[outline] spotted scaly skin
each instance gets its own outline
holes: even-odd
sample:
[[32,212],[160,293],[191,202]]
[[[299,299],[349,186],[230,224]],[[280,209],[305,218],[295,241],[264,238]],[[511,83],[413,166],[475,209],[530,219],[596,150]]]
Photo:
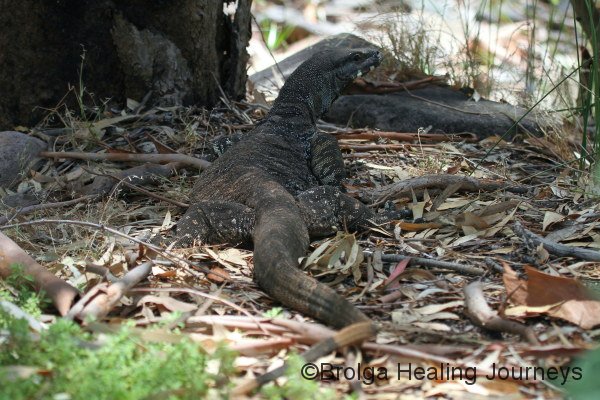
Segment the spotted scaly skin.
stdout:
[[378,217],[367,207],[339,190],[344,174],[343,159],[334,137],[317,132],[316,123],[348,84],[381,63],[381,55],[377,50],[369,49],[352,50],[340,49],[315,55],[301,65],[288,79],[266,118],[241,140],[233,145],[200,176],[194,186],[189,209],[176,226],[180,244],[187,245],[194,241],[206,243],[235,243],[252,241],[254,248],[254,278],[260,288],[272,297],[287,306],[336,328],[341,328],[357,322],[370,321],[365,315],[332,289],[310,277],[298,269],[298,259],[304,256],[309,244],[309,237],[328,235],[343,227],[354,228],[365,226]]

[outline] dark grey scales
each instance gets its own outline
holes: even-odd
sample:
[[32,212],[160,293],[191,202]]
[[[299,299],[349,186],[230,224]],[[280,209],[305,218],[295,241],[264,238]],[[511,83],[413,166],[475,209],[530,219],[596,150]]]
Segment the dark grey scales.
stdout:
[[241,140],[235,143],[200,176],[194,186],[189,208],[177,225],[178,244],[188,245],[194,240],[206,243],[235,243],[252,241],[254,246],[254,280],[267,294],[289,307],[337,328],[369,320],[365,315],[332,289],[310,277],[298,269],[298,259],[306,254],[310,237],[327,235],[345,227],[352,229],[383,222],[389,218],[377,215],[363,204],[340,191],[341,181],[344,177],[344,167],[341,152],[333,136],[317,132],[316,121],[323,115],[345,87],[357,77],[369,71],[381,62],[381,53],[372,49],[336,49],[315,55],[300,66],[288,79],[266,118]]

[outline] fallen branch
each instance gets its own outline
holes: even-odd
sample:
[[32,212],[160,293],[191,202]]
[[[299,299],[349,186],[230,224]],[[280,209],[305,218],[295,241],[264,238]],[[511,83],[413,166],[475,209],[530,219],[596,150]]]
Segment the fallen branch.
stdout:
[[426,267],[449,269],[460,273],[468,275],[481,276],[485,274],[485,270],[475,267],[456,263],[424,258],[412,257],[395,254],[382,254],[381,259],[385,262],[398,262],[410,258],[410,265],[414,264]]
[[465,302],[465,312],[474,324],[482,328],[494,331],[514,333],[519,335],[533,345],[539,346],[540,344],[533,330],[529,327],[515,321],[511,321],[500,317],[497,313],[490,308],[484,297],[481,283],[477,281],[471,283],[464,288]]
[[377,151],[402,150],[406,149],[406,145],[402,144],[355,144],[339,143],[339,147],[343,150],[366,151]]
[[514,232],[533,248],[542,244],[544,248],[551,254],[561,257],[573,257],[579,259],[590,261],[600,261],[600,251],[577,247],[569,246],[557,243],[537,235],[523,227],[519,221],[516,221],[513,227]]
[[[247,311],[233,303],[232,302],[214,295],[190,288],[182,288],[172,287],[170,288],[136,288],[132,289],[132,292],[169,292],[167,293],[175,292],[186,293],[206,298],[211,300],[220,302],[228,306],[245,315],[252,320],[253,325],[265,333],[269,333],[263,329],[260,323],[260,319],[253,316]],[[192,316],[186,319],[189,322],[201,321],[201,318],[207,316]]]
[[110,193],[119,182],[126,182],[135,185],[149,185],[157,182],[159,178],[169,178],[180,164],[178,163],[171,163],[166,165],[154,164],[145,164],[119,171],[113,175],[100,175],[95,177],[93,182],[81,188],[79,192],[84,195],[104,196]]
[[13,272],[12,266],[17,265],[21,267],[24,275],[31,276],[35,289],[39,292],[43,292],[50,298],[54,305],[61,315],[66,315],[74,300],[79,294],[78,290],[66,282],[56,276],[38,263],[14,242],[9,238],[0,232],[0,277],[4,279],[8,278]]
[[48,203],[40,204],[33,205],[21,208],[15,212],[12,216],[8,217],[0,217],[0,226],[5,224],[12,220],[17,216],[30,214],[39,211],[58,208],[70,206],[95,198],[95,196],[91,195],[87,195],[75,199],[59,202]]
[[[339,348],[347,346],[361,342],[375,335],[375,329],[371,321],[358,323],[348,326],[337,332],[332,336],[320,341],[300,356],[307,362],[311,362]],[[278,378],[284,374],[288,367],[287,362],[284,365],[266,373],[254,379],[244,382],[232,390],[232,396],[241,396],[269,382]]]
[[353,130],[351,131],[332,132],[337,139],[348,139],[377,140],[383,138],[393,140],[414,142],[412,141],[431,142],[454,142],[459,141],[472,142],[476,142],[479,140],[475,134],[470,133],[448,134],[409,133],[399,132]]
[[245,341],[237,341],[229,345],[230,349],[237,352],[241,355],[246,356],[255,356],[267,353],[272,354],[276,353],[282,349],[286,349],[293,345],[296,342],[291,338],[276,338],[274,339],[258,340],[254,339]]
[[110,284],[104,282],[97,285],[84,295],[82,299],[72,307],[66,317],[83,321],[90,317],[97,319],[105,317],[125,294],[134,286],[147,277],[151,273],[152,262],[146,262],[136,267],[123,276],[120,280],[114,283]]
[[489,191],[505,190],[511,192],[524,194],[530,191],[528,187],[522,186],[500,181],[482,180],[467,176],[444,174],[436,174],[418,177],[405,180],[389,185],[363,192],[363,198],[368,201],[378,204],[385,202],[387,200],[404,196],[412,196],[412,192],[433,188],[444,189],[451,185],[460,184],[460,190],[467,191]]
[[54,158],[67,158],[84,160],[101,161],[107,160],[114,161],[121,161],[145,163],[147,162],[154,163],[163,164],[176,162],[195,167],[202,170],[208,167],[211,163],[205,160],[194,157],[181,154],[151,154],[117,153],[95,153],[73,152],[53,152],[43,151],[38,154],[39,157]]

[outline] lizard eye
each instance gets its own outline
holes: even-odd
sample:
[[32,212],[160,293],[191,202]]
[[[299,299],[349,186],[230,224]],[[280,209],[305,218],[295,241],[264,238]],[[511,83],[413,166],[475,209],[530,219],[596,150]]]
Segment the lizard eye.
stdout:
[[353,56],[353,60],[356,61],[360,61],[361,59],[361,55],[359,53],[355,53]]

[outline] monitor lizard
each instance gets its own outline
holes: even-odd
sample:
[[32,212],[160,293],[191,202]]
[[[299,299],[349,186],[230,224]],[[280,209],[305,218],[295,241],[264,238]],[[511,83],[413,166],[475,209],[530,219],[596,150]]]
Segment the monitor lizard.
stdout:
[[371,221],[382,222],[382,217],[340,190],[345,171],[341,152],[334,137],[317,131],[316,123],[348,84],[380,64],[383,55],[376,49],[335,49],[316,54],[299,66],[285,83],[267,116],[250,132],[224,152],[195,182],[188,210],[176,225],[179,244],[188,245],[196,240],[205,243],[219,243],[254,242],[254,279],[258,286],[273,298],[291,308],[339,329],[355,323],[371,321],[369,318],[331,288],[310,277],[298,269],[298,259],[304,256],[309,244],[309,237],[324,236],[346,227],[352,229],[370,225]]

